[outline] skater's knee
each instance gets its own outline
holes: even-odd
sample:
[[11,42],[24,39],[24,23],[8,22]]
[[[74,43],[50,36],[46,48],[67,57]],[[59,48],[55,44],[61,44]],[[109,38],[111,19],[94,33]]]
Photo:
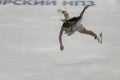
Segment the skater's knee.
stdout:
[[88,34],[90,33],[90,31],[84,28],[85,29],[83,29],[78,32]]

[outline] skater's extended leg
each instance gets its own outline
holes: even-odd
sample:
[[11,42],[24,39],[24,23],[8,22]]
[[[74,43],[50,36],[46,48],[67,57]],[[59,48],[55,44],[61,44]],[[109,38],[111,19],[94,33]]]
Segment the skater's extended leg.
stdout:
[[62,12],[64,14],[65,20],[68,20],[69,19],[69,15],[67,11],[66,10]]
[[97,37],[96,33],[95,33],[92,31],[88,30],[84,28],[83,30],[79,31],[80,33],[87,34],[93,36],[96,40]]
[[69,20],[69,15],[66,9],[65,8],[63,9],[58,9],[57,11],[63,14],[65,18],[63,21],[65,20]]

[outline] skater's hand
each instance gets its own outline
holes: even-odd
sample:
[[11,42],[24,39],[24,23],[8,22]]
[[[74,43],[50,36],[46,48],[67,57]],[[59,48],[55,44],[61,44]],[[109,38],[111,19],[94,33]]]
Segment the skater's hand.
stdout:
[[85,8],[86,9],[91,5],[86,5]]
[[62,45],[60,45],[60,50],[63,51],[64,50],[64,46]]

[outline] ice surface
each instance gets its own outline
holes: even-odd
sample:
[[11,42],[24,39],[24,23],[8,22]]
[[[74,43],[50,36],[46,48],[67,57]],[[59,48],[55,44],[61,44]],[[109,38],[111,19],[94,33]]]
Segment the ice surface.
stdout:
[[[63,42],[65,47],[65,51],[60,51],[59,46],[58,38],[60,27],[61,29],[62,22],[59,20],[64,17],[63,16],[62,14],[56,12],[56,10],[60,7],[51,7],[25,6],[0,6],[0,80],[120,80],[120,24],[120,10],[119,8],[109,7],[105,8],[95,7],[90,7],[86,12],[82,21],[82,22],[86,28],[94,31],[97,33],[103,32],[103,43],[102,45],[100,44],[91,37],[87,35],[80,34],[77,32],[73,35],[69,37],[65,35],[63,37]],[[84,8],[82,7],[67,7],[71,17],[79,15],[80,11]]]

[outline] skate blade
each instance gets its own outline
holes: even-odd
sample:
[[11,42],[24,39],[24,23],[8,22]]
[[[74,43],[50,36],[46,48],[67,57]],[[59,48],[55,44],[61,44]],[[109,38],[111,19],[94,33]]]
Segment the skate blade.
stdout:
[[103,39],[102,41],[103,35],[101,31],[100,36],[100,42],[102,45]]

